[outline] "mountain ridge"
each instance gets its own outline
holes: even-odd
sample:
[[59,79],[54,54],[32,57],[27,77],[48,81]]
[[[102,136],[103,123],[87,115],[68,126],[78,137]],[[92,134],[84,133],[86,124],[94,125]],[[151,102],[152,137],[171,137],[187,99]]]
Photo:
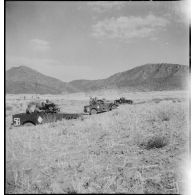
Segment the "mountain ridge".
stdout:
[[130,90],[146,91],[157,90],[185,90],[187,81],[189,76],[189,67],[186,65],[175,64],[165,63],[161,63],[157,64],[146,64],[124,71],[116,73],[107,78],[103,79],[99,79],[93,80],[82,79],[74,80],[69,82],[65,82],[60,80],[43,74],[31,68],[25,66],[13,67],[6,71],[6,93],[16,94],[23,93],[52,94],[68,93],[81,92],[85,92],[106,89],[121,89],[126,88]]

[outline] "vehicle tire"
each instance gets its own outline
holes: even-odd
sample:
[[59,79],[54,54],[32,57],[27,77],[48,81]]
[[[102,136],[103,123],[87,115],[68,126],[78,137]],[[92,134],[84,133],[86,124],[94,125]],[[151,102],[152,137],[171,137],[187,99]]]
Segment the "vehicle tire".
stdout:
[[22,125],[24,126],[36,126],[34,124],[30,122],[27,122]]
[[115,109],[118,107],[116,105],[112,105],[111,111],[113,109]]
[[97,114],[97,110],[96,109],[92,109],[90,113],[91,115],[96,114]]

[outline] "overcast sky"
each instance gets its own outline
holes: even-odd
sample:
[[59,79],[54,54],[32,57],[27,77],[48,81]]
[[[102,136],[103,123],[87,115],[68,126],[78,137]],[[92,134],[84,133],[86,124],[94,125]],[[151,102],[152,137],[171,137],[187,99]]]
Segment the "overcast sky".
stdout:
[[120,1],[106,2],[54,2],[50,1],[46,2],[12,2],[10,1],[6,3],[6,69],[15,66],[24,65],[32,68],[42,73],[65,81],[69,81],[77,79],[99,79],[108,77],[115,73],[127,70],[139,65],[150,63],[177,63],[187,65],[189,64],[189,26],[188,21],[189,9],[188,2],[184,1],[166,2],[161,1],[157,2],[124,2]]

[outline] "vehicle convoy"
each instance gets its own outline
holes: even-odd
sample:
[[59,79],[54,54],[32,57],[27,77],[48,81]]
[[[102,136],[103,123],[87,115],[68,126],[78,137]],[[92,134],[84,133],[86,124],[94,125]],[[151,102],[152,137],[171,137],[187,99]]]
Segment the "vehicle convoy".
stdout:
[[49,104],[47,100],[46,103],[42,102],[41,104],[33,102],[29,103],[27,109],[26,108],[26,113],[22,113],[16,114],[12,116],[12,124],[15,126],[19,126],[23,125],[28,126],[41,124],[51,122],[53,122],[64,119],[76,119],[80,117],[81,115],[82,114],[72,113],[60,113],[60,110],[57,105],[51,102]]
[[103,112],[110,111],[113,109],[117,108],[118,105],[110,101],[104,99],[90,98],[89,105],[84,106],[84,112],[90,114],[90,115],[99,113]]
[[128,99],[126,99],[123,97],[121,97],[121,98],[114,101],[116,105],[117,103],[118,105],[121,104],[133,104],[133,101]]
[[[83,114],[75,113],[62,113],[60,112],[60,108],[55,104],[54,103],[49,101],[50,100],[46,100],[46,102],[38,103],[34,102],[30,102],[27,107],[26,112],[27,113],[22,113],[16,114],[12,116],[12,125],[17,126],[25,125],[26,126],[42,124],[44,123],[53,122],[64,119],[75,119],[79,118]],[[121,104],[132,104],[133,102],[132,100],[128,100],[124,98],[123,97],[113,102],[105,99],[99,99],[95,98],[90,98],[89,105],[84,106],[84,113],[90,114],[90,115],[99,113],[104,112],[110,111],[116,108]]]

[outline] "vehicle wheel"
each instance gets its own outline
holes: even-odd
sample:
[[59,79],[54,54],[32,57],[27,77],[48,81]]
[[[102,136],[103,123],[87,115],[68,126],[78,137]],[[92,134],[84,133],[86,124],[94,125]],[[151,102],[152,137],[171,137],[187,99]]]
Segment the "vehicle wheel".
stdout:
[[29,122],[25,123],[24,122],[23,126],[35,126],[33,123]]
[[116,105],[112,105],[112,109],[115,109],[117,106]]
[[96,114],[97,114],[97,110],[93,109],[92,109],[90,113],[91,115]]

